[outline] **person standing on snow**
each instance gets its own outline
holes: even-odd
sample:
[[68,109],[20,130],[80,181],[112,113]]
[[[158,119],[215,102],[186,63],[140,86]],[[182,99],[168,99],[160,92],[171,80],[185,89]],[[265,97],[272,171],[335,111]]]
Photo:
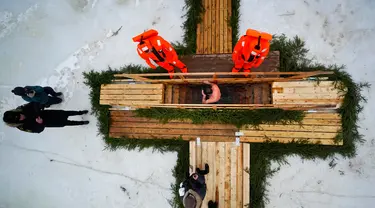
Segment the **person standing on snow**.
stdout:
[[171,79],[173,78],[174,68],[176,67],[180,69],[183,73],[187,73],[187,69],[186,65],[182,63],[179,59],[177,54],[172,45],[160,36],[156,30],[151,29],[137,36],[133,37],[133,42],[140,42],[137,46],[137,51],[140,57],[146,61],[146,62],[151,68],[156,69],[156,66],[153,65],[150,60],[154,61],[157,64],[161,67],[167,70],[169,74]]
[[20,106],[13,110],[6,111],[3,116],[3,120],[8,126],[15,127],[22,131],[33,133],[40,133],[47,127],[62,127],[69,126],[84,125],[89,124],[89,121],[72,121],[68,120],[68,117],[71,116],[87,114],[88,112],[87,110],[81,111],[74,111],[52,110],[44,110],[39,112],[35,110],[35,103],[28,103],[28,104]]
[[257,31],[252,29],[248,29],[245,35],[241,37],[233,49],[232,58],[234,65],[232,72],[239,72],[242,68],[246,72],[251,72],[251,68],[255,68],[259,67],[267,56],[269,52],[270,48],[270,42],[272,39],[272,35],[267,33]]
[[51,87],[31,86],[26,86],[24,87],[17,87],[12,90],[12,91],[15,95],[22,96],[23,99],[28,102],[32,102],[39,103],[43,107],[50,107],[51,105],[58,104],[62,102],[62,98],[57,97],[62,95],[62,93],[60,92],[55,92]]
[[[179,194],[185,208],[200,208],[204,199],[206,194],[207,188],[205,181],[205,177],[209,172],[209,165],[205,163],[205,170],[203,170],[203,171],[198,168],[196,168],[196,172],[192,174],[189,177],[187,174],[187,179],[180,184]],[[210,208],[216,208],[218,204],[212,201],[209,201],[208,206]]]

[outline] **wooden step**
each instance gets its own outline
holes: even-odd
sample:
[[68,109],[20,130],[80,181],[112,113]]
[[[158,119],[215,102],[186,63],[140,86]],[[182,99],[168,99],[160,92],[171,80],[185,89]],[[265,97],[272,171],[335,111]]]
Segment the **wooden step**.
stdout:
[[254,104],[262,104],[262,84],[254,84],[253,86],[254,90],[253,93],[254,99],[253,103],[254,101]]
[[180,87],[179,85],[173,85],[172,92],[173,96],[172,101],[173,104],[179,104]]
[[164,103],[171,104],[172,104],[173,94],[172,95],[173,91],[172,93],[173,86],[171,85],[166,85],[164,95]]
[[270,84],[266,83],[265,83],[263,84],[262,85],[262,104],[271,104],[271,88]]
[[187,90],[187,86],[185,85],[180,85],[179,88],[179,103],[181,104],[185,104],[186,102]]

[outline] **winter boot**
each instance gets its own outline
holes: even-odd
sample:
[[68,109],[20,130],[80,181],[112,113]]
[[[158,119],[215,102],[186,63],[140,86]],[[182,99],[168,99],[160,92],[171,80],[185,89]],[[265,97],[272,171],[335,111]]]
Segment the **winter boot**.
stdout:
[[82,110],[84,111],[78,111],[79,114],[77,115],[83,115],[88,113],[90,111],[86,110]]

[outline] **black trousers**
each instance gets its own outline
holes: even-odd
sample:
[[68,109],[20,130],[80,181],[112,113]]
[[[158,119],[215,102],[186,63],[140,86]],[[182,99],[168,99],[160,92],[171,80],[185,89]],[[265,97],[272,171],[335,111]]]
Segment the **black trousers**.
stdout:
[[[64,125],[69,126],[82,125],[85,123],[82,121],[72,121],[67,119],[66,122],[66,124]],[[67,116],[68,117],[70,116],[83,115],[83,112],[81,111],[65,111],[65,113]]]
[[51,105],[58,104],[62,102],[62,99],[61,98],[48,96],[49,97],[47,103],[45,105],[46,107],[50,107]]
[[57,97],[58,94],[55,92],[53,88],[49,87],[43,87],[45,93],[52,96],[47,96],[49,97],[48,101],[45,105],[45,107],[50,107],[51,105],[58,104],[62,102],[62,99]]
[[86,121],[73,121],[69,120],[70,115],[71,116],[82,115],[86,112],[84,111],[72,111],[54,110],[45,110],[41,112],[41,117],[44,121],[45,126],[48,127],[61,127],[68,126],[83,125],[88,122]]
[[54,97],[58,96],[57,95],[57,93],[52,89],[54,88],[48,87],[43,87],[45,93],[49,94]]

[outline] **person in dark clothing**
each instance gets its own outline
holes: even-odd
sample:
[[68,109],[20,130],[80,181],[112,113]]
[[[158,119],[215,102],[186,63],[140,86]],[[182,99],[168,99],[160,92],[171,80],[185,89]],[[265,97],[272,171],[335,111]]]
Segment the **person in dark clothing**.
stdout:
[[88,112],[87,110],[81,111],[74,111],[52,110],[42,110],[39,112],[35,110],[35,103],[29,103],[25,105],[20,106],[13,110],[6,111],[3,116],[3,121],[8,125],[12,127],[17,127],[19,130],[34,133],[40,133],[47,127],[60,127],[80,125],[85,125],[89,123],[89,121],[74,121],[68,120],[68,117],[71,116],[87,114]]
[[[180,184],[179,194],[185,208],[200,208],[204,199],[206,194],[207,188],[205,181],[205,177],[209,172],[209,165],[205,163],[205,170],[201,170],[198,168],[196,168],[196,172],[190,175],[191,176],[187,175],[187,179]],[[209,204],[215,206],[214,202],[210,201]]]
[[208,202],[208,208],[218,208],[218,203],[211,200]]
[[58,104],[62,102],[62,98],[57,97],[62,95],[62,93],[60,92],[55,92],[51,87],[31,86],[27,86],[25,87],[17,87],[12,90],[12,91],[15,95],[22,96],[23,99],[28,102],[32,102],[39,103],[43,107],[50,107],[51,105]]

